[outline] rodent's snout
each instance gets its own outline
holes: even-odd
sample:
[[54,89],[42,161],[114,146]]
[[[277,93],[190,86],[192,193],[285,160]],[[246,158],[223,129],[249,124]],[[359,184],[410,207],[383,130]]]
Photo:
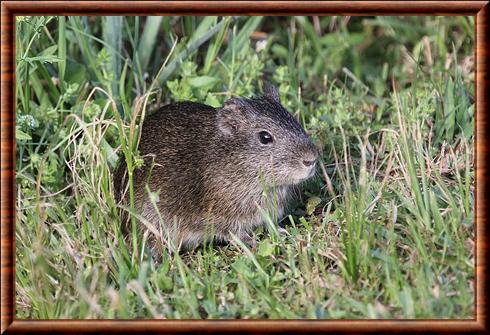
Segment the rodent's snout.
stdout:
[[316,162],[316,158],[312,160],[305,160],[305,159],[301,162],[307,167],[309,167],[315,164]]
[[309,142],[305,149],[300,160],[303,166],[308,169],[313,170],[315,166],[319,156],[318,152],[314,146],[308,144],[310,144]]
[[314,166],[319,157],[319,153],[316,147],[310,142],[308,142],[305,148],[304,155],[303,153],[302,161],[303,165],[307,167],[311,167]]
[[304,148],[304,150],[302,156],[300,160],[305,169],[308,173],[307,178],[311,177],[314,172],[316,164],[317,161],[319,157],[319,153],[315,146],[310,142],[308,140],[308,142]]
[[313,176],[315,172],[316,163],[318,159],[319,156],[316,150],[306,150],[300,159],[302,166],[301,172],[302,176],[301,175],[300,179],[303,180],[307,179]]

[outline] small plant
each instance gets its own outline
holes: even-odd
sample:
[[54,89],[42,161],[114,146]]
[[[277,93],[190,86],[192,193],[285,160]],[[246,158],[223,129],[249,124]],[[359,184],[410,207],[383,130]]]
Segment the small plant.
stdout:
[[[473,17],[86,17],[16,16],[16,274],[16,309],[18,318],[321,318],[472,318],[474,314],[474,188]],[[163,252],[156,263],[138,226],[145,223],[132,202],[126,207],[115,202],[112,174],[121,157],[131,172],[143,162],[137,149],[143,119],[158,105],[186,99],[220,107],[230,97],[260,95],[264,80],[278,85],[282,104],[286,106],[314,138],[323,153],[315,179],[304,186],[288,216],[279,221],[273,213],[264,213],[267,225],[254,233],[257,245],[254,251],[237,239],[226,245],[207,244],[186,253]],[[120,212],[128,213],[130,235],[124,233]]]

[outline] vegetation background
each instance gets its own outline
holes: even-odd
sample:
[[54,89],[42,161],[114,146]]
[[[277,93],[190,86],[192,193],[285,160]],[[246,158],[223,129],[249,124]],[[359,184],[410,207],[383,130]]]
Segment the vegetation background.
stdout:
[[[474,314],[474,63],[474,17],[37,17],[16,17],[16,181],[17,185],[16,250],[16,317],[20,318],[472,318]],[[120,156],[125,155],[130,170],[142,163],[136,149],[141,120],[153,105],[188,99],[219,107],[229,97],[259,95],[265,78],[278,86],[282,102],[325,149],[316,178],[307,185],[292,214],[279,223],[287,232],[279,235],[274,222],[269,222],[269,232],[257,231],[258,248],[254,253],[237,240],[229,245],[207,245],[186,253],[163,256],[162,263],[154,263],[145,247],[145,236],[137,232],[126,242],[122,234],[117,205],[114,201],[111,174]]]

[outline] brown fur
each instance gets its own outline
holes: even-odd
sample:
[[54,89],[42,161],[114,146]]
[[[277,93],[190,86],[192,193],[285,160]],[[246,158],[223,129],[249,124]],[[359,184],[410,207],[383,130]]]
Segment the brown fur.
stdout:
[[[302,161],[316,161],[318,152],[298,122],[281,106],[276,90],[270,87],[264,96],[252,99],[231,99],[220,109],[193,102],[182,102],[168,105],[146,118],[143,124],[139,150],[144,159],[144,166],[136,170],[134,177],[136,207],[143,217],[153,225],[158,226],[160,213],[164,226],[172,241],[185,247],[193,247],[207,238],[229,239],[231,232],[244,240],[248,240],[250,231],[263,223],[263,210],[276,209],[276,216],[282,216],[292,186],[311,176],[315,166],[306,167]],[[122,159],[114,175],[114,181],[117,200],[128,205],[126,165]],[[146,183],[152,192],[159,192],[158,213],[151,202],[145,189]],[[268,131],[275,140],[270,144],[262,144],[258,134],[262,131]],[[150,234],[150,243],[158,245],[158,238]]]

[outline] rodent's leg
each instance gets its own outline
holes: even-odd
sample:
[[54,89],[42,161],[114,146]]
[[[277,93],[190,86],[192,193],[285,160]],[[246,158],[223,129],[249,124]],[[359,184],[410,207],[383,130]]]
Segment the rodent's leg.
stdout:
[[247,233],[243,233],[238,236],[242,242],[243,242],[249,246],[254,252],[256,249],[257,244],[256,240]]
[[202,243],[205,238],[202,232],[192,231],[185,231],[180,233],[179,241],[179,245],[181,249],[188,250],[192,249],[196,247],[201,243]]
[[285,229],[281,227],[278,227],[278,233],[282,236],[290,235],[288,231]]

